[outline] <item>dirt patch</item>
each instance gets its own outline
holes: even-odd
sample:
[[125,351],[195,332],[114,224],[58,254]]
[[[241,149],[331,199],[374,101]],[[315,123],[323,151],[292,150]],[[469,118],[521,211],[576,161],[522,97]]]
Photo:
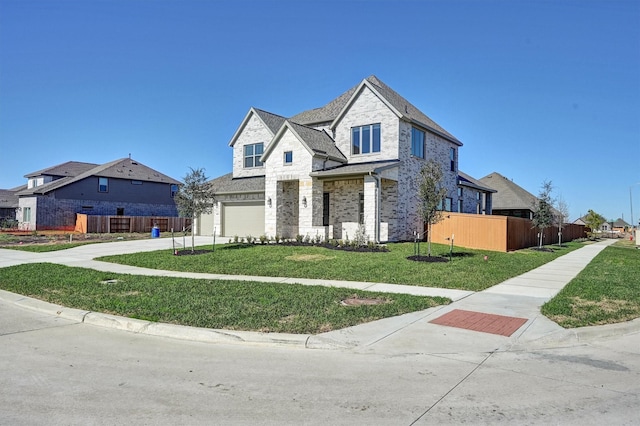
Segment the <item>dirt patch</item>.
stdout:
[[174,255],[179,256],[200,255],[208,253],[212,253],[212,251],[210,250],[193,250],[186,249],[188,250],[178,250],[174,251]]
[[341,305],[346,306],[351,306],[374,305],[378,305],[382,304],[389,303],[389,301],[385,299],[377,298],[361,298],[355,295],[354,296],[341,300]]
[[285,257],[285,259],[294,261],[298,262],[311,261],[321,261],[335,259],[335,256],[328,256],[320,254],[296,254],[298,255],[293,255]]
[[583,299],[579,297],[573,297],[572,299],[574,307],[577,309],[591,309],[595,308],[600,310],[605,313],[617,312],[629,307],[633,304],[625,300],[614,300],[606,298],[599,301],[594,301]]

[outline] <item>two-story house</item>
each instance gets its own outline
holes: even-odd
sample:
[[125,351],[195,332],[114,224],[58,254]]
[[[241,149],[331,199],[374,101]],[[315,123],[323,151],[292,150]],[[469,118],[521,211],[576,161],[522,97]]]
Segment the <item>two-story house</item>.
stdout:
[[71,161],[24,175],[28,180],[27,186],[15,194],[18,198],[18,209],[16,215],[20,228],[25,230],[74,229],[77,212],[89,215],[138,216],[163,216],[174,217],[179,215],[173,198],[178,189],[179,182],[130,158],[123,158],[102,165],[90,163]]
[[460,177],[458,169],[458,150],[463,143],[374,76],[370,76],[326,105],[287,118],[254,108],[250,109],[229,143],[233,150],[233,172],[210,181],[216,193],[213,214],[201,216],[198,232],[202,235],[242,236],[280,236],[293,239],[296,235],[334,239],[352,238],[361,225],[371,241],[394,241],[412,239],[415,232],[424,230],[419,208],[417,176],[427,160],[432,158],[442,165],[446,195],[442,205],[445,210],[478,213],[490,206],[491,189],[484,187],[471,178]]

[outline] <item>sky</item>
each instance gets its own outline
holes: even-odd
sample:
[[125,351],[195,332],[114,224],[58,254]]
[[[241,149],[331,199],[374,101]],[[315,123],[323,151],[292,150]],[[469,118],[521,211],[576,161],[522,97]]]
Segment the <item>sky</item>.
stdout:
[[478,179],[496,171],[537,196],[546,180],[553,184],[553,196],[567,203],[572,221],[592,209],[609,219],[624,218],[637,224],[640,217],[640,2],[636,0],[423,0],[257,1],[241,0],[0,0],[0,188],[7,189],[24,184],[28,173],[71,160],[101,164],[128,156],[180,181],[191,169],[203,168],[211,179],[232,170],[232,149],[227,145],[251,106],[287,117],[325,104],[373,74],[464,143],[459,152],[459,169]]

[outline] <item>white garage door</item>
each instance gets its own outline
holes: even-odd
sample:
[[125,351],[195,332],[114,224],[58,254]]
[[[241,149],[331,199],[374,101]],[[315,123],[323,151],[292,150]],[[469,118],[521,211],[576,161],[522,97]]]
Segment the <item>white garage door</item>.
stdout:
[[214,219],[214,213],[208,214],[202,214],[200,217],[198,235],[205,236],[209,236],[213,235]]
[[264,234],[265,227],[264,202],[258,202],[256,203],[237,203],[223,204],[222,210],[223,232],[223,236],[227,237],[231,237],[235,236],[242,237],[252,236],[256,238]]

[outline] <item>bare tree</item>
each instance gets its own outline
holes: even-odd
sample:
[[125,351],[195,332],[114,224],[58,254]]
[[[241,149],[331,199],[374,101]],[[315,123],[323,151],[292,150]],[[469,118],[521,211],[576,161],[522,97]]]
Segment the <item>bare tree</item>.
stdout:
[[206,182],[208,178],[205,176],[205,172],[203,168],[196,169],[190,168],[190,172],[184,177],[184,183],[180,185],[174,199],[179,212],[182,217],[190,217],[192,220],[191,230],[192,242],[192,252],[194,249],[194,223],[196,218],[203,214],[211,213],[213,207],[214,197],[213,189]]
[[422,168],[418,177],[419,181],[419,193],[420,211],[423,221],[427,226],[428,248],[428,256],[431,257],[431,226],[441,221],[443,217],[442,207],[446,193],[446,189],[442,185],[443,174],[441,165],[431,158]]
[[554,217],[557,228],[558,226],[559,240],[558,244],[560,248],[562,244],[562,231],[566,223],[569,216],[569,208],[567,203],[562,197],[558,197],[556,201],[556,205],[555,207],[556,211]]

